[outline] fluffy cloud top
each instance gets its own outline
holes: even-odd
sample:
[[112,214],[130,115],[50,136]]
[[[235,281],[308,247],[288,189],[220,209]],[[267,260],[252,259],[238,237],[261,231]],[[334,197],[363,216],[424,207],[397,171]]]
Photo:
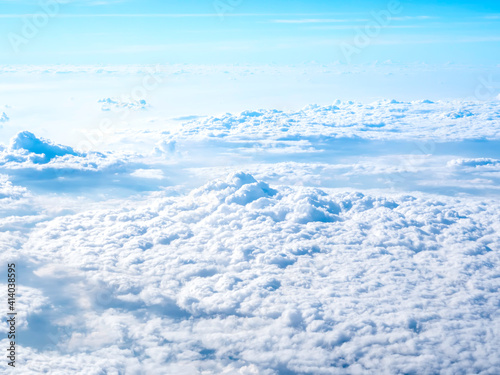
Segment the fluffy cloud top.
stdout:
[[24,131],[17,134],[11,141],[9,146],[11,150],[21,150],[41,156],[38,160],[37,158],[35,162],[43,163],[51,160],[58,156],[73,155],[78,155],[71,147],[53,144],[51,141],[37,138],[34,134],[28,131]]
[[[174,128],[122,130],[118,151],[82,153],[22,131],[0,150],[0,259],[18,262],[22,278],[20,298],[24,298],[20,327],[20,366],[24,373],[72,373],[225,374],[462,373],[466,371],[488,374],[500,372],[499,347],[498,279],[500,231],[498,188],[500,164],[495,146],[499,138],[498,103],[411,102],[387,101],[369,104],[337,102],[329,106],[309,106],[299,111],[256,110],[205,118],[196,117]],[[122,146],[146,145],[144,153],[123,151]],[[399,183],[397,192],[386,188],[390,179]]]
[[500,102],[496,101],[482,102],[448,102],[444,101],[434,102],[429,101],[399,102],[393,100],[364,104],[347,101],[336,101],[333,105],[327,106],[310,105],[299,111],[284,112],[276,110],[245,111],[238,114],[227,114],[187,122],[181,130],[172,136],[179,138],[211,138],[228,140],[260,140],[265,139],[277,141],[326,141],[333,138],[354,138],[386,140],[430,139],[436,141],[454,141],[468,139],[500,139],[500,118],[498,114]]
[[[107,372],[268,374],[293,373],[461,373],[465,368],[477,373],[493,373],[500,370],[498,358],[498,297],[499,207],[495,200],[403,195],[370,195],[353,192],[336,193],[305,187],[271,186],[241,171],[211,182],[180,197],[171,197],[156,193],[142,201],[122,202],[114,207],[91,210],[38,225],[19,252],[20,259],[32,259],[37,266],[31,266],[34,278],[43,278],[44,285],[34,285],[42,306],[29,314],[23,336],[35,336],[48,324],[52,337],[24,348],[20,366],[29,374],[50,367],[56,374],[70,367],[77,373]],[[42,315],[48,319],[43,327],[37,323]]]

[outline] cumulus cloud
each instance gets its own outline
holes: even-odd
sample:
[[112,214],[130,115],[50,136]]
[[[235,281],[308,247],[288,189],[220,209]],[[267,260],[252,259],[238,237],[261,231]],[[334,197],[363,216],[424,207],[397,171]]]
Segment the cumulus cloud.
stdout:
[[255,110],[204,118],[196,117],[168,129],[122,131],[121,145],[145,144],[144,153],[117,151],[82,153],[27,132],[18,133],[0,151],[0,259],[19,262],[23,277],[23,299],[19,365],[26,374],[51,371],[55,373],[154,373],[263,374],[304,373],[460,373],[465,367],[475,373],[499,373],[498,332],[499,202],[500,163],[494,148],[499,136],[498,107],[495,102],[400,102],[393,100],[366,104],[338,101],[328,106],[310,105],[299,111]]
[[144,109],[148,107],[147,101],[143,99],[135,100],[129,99],[131,100],[126,101],[113,98],[107,98],[105,99],[101,99],[97,102],[101,104],[101,111],[109,111],[113,110],[117,111],[124,110],[139,110]]
[[121,152],[112,152],[102,153],[96,152],[80,153],[67,146],[55,144],[51,141],[35,136],[32,132],[24,131],[14,136],[7,147],[0,146],[0,171],[18,183],[37,189],[45,188],[49,191],[78,191],[115,186],[134,191],[141,190],[149,190],[158,188],[158,184],[152,181],[164,181],[163,171],[150,164],[143,155]]
[[297,146],[306,150],[311,148],[311,143],[317,148],[334,139],[405,140],[460,141],[470,139],[485,139],[496,140],[500,138],[500,120],[497,114],[500,105],[496,101],[482,102],[465,101],[457,102],[438,101],[434,102],[428,100],[409,102],[400,102],[393,100],[365,104],[348,101],[336,101],[330,106],[309,105],[298,111],[261,110],[245,111],[238,114],[227,114],[200,118],[185,122],[182,127],[168,132],[168,136],[162,138],[166,141],[199,140],[207,140],[223,142],[253,142],[268,150],[272,148],[282,150],[287,147]]
[[[412,372],[435,373],[443,371],[460,372],[464,367],[487,373],[500,370],[495,342],[498,298],[495,287],[499,234],[498,201],[471,197],[455,198],[402,194],[378,195],[355,192],[330,192],[315,188],[267,184],[244,172],[235,172],[177,197],[154,193],[142,200],[122,201],[112,207],[89,210],[75,215],[57,218],[33,230],[20,253],[37,264],[34,273],[47,284],[32,286],[49,299],[42,302],[54,312],[50,324],[57,324],[57,345],[34,343],[23,350],[22,366],[29,373],[50,364],[54,372],[70,367],[80,374],[95,370],[197,373],[278,373]],[[28,317],[24,335],[36,335],[39,328],[29,323],[39,318],[35,313]],[[48,292],[57,282],[59,294],[70,300],[60,301]]]
[[44,163],[49,161],[58,156],[73,155],[77,155],[72,148],[65,146],[57,145],[48,140],[38,138],[32,133],[28,131],[24,131],[17,134],[11,141],[9,147],[12,151],[20,150],[20,151],[42,156],[39,158],[32,160],[36,163]]
[[458,159],[455,159],[448,162],[448,165],[454,167],[488,167],[490,166],[495,167],[499,165],[500,165],[500,160],[489,158],[481,158],[467,159],[462,158]]
[[[19,231],[26,227],[30,227],[37,221],[36,216],[39,212],[39,209],[35,203],[34,195],[29,190],[24,187],[14,185],[9,179],[7,175],[0,175],[0,232],[13,231]],[[9,249],[8,243],[5,243],[5,250]]]

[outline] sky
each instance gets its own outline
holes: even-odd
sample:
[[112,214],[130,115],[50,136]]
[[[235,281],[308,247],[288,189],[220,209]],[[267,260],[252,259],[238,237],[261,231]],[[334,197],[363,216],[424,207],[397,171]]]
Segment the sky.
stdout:
[[314,62],[323,63],[358,64],[389,60],[400,63],[407,63],[497,65],[500,55],[500,3],[496,1],[365,1],[350,2],[317,0],[313,1],[214,0],[198,1],[189,0],[175,1],[100,0],[84,1],[57,0],[26,1],[0,0],[0,64],[145,64],[168,63],[207,64],[295,64]]
[[[0,263],[16,263],[18,271],[18,364],[23,374],[55,373],[292,374],[345,372],[370,373],[500,373],[500,296],[498,292],[500,260],[500,4],[492,1],[447,1],[203,0],[124,1],[98,0],[0,0]],[[0,324],[0,347],[8,349],[7,325]],[[0,371],[7,373],[5,356]]]

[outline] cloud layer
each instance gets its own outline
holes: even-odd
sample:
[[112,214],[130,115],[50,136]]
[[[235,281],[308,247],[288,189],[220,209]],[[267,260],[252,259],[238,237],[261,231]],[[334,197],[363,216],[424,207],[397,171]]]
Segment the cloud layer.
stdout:
[[71,368],[77,373],[111,372],[140,373],[237,373],[246,374],[313,373],[318,374],[372,372],[461,373],[465,368],[476,373],[498,372],[498,280],[499,206],[495,200],[402,195],[387,196],[331,192],[305,187],[271,186],[242,171],[210,182],[178,198],[156,193],[141,201],[123,201],[111,208],[94,209],[72,216],[63,216],[36,227],[18,253],[19,260],[30,259],[34,262],[26,267],[32,293],[39,295],[36,309],[28,310],[23,337],[37,337],[46,329],[53,337],[30,342],[29,348],[24,348],[20,364],[27,374],[50,368],[56,374]]
[[[86,151],[52,142],[35,132],[20,131],[0,148],[0,260],[19,265],[19,366],[25,374],[47,373],[206,374],[484,373],[500,373],[498,293],[499,242],[500,127],[498,102],[426,102],[381,101],[370,104],[339,101],[327,106],[310,105],[300,110],[250,110],[228,115],[179,118],[172,127],[151,120],[154,127],[120,128],[102,138],[106,152]],[[111,99],[102,102],[111,109],[131,107],[139,118],[150,115],[154,108]]]

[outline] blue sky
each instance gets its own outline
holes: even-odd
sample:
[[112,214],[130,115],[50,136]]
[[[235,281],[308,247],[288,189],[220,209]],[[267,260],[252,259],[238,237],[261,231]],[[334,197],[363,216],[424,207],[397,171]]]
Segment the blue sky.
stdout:
[[[378,61],[473,64],[496,65],[500,56],[500,5],[498,1],[401,1],[394,12],[390,12],[390,1],[358,1],[354,2],[326,1],[198,0],[160,1],[112,0],[62,1],[55,15],[47,17],[41,3],[49,3],[56,0],[28,1],[0,0],[0,64],[55,64],[192,63],[200,64],[237,63],[264,64],[268,63],[293,64],[314,61],[321,63],[366,63]],[[375,15],[390,13],[390,19],[382,25]],[[34,31],[25,25],[35,23],[34,16],[39,23]],[[367,30],[372,31],[366,40]]]

